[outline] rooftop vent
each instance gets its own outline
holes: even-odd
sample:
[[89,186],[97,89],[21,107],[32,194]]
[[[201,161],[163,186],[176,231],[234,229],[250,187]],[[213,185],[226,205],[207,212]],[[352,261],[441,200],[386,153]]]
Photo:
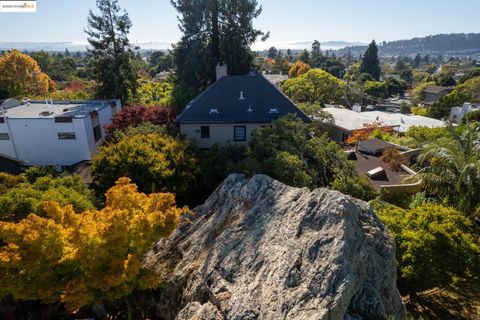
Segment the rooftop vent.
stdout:
[[243,93],[243,91],[240,91],[240,98],[239,96],[238,100],[245,100]]
[[280,113],[279,112],[277,108],[271,108],[269,111],[270,114],[276,113]]
[[250,113],[254,111],[253,110],[251,107],[250,105],[247,111],[248,112]]
[[46,117],[54,114],[54,112],[48,111],[44,111],[40,113],[39,112],[39,116],[44,117]]
[[209,114],[218,114],[219,112],[217,108],[212,108],[211,110],[210,108]]

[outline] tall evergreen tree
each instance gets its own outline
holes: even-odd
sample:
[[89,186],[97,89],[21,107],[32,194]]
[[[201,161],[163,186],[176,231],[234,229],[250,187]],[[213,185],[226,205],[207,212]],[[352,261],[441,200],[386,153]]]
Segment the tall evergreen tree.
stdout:
[[249,71],[252,66],[253,55],[249,47],[261,36],[263,41],[268,35],[254,28],[252,21],[260,15],[261,9],[256,0],[170,0],[179,14],[180,29],[183,34],[181,39],[174,47],[174,53],[178,79],[175,93],[176,103],[180,107],[215,80],[215,64],[224,62],[228,67],[229,74],[243,74]]
[[134,51],[127,37],[132,24],[125,10],[122,12],[117,0],[97,0],[96,3],[100,13],[97,15],[90,10],[88,18],[88,26],[84,31],[89,35],[88,40],[92,48],[88,52],[93,69],[94,77],[98,83],[96,94],[97,98],[119,98],[125,103],[131,94],[135,94],[138,86],[137,79],[137,75],[132,65],[132,59],[134,56]]
[[363,56],[360,71],[363,73],[367,73],[371,75],[375,80],[380,80],[381,70],[378,55],[378,48],[374,40],[369,44],[369,45]]
[[316,40],[312,43],[311,58],[311,65],[312,67],[317,68],[321,67],[323,61],[322,56],[321,45],[319,41],[317,40]]

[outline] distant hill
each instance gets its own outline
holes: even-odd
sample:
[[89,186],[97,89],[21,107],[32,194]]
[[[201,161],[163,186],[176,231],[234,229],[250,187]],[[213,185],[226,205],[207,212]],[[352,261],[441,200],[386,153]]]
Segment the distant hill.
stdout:
[[[87,44],[76,43],[70,42],[0,42],[0,50],[6,50],[17,49],[21,51],[42,51],[40,50],[51,52],[63,52],[67,49],[72,52],[79,51],[87,51]],[[139,47],[143,50],[164,50],[168,49],[171,45],[167,42],[143,42],[141,43],[135,43],[133,44]]]
[[[379,43],[379,54],[382,56],[412,56],[418,53],[423,54],[453,56],[475,56],[480,55],[480,33],[471,33],[467,34],[462,33],[458,34],[441,34],[407,40],[401,40]],[[337,51],[342,55],[350,51],[354,55],[363,54],[367,46],[351,46]]]

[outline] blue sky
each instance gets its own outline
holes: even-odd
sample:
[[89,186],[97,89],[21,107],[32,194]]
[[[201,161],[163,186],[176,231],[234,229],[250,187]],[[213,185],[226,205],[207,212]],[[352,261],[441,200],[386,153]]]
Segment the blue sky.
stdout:
[[[275,45],[279,47],[290,47],[292,43],[317,39],[321,41],[334,40],[356,41],[367,42],[374,38],[378,41],[403,39],[440,33],[480,32],[480,20],[478,16],[480,9],[480,0],[458,0],[454,1],[440,0],[258,0],[263,7],[263,13],[255,22],[256,27],[271,32],[271,36],[267,43],[254,45],[256,49]],[[95,8],[95,0],[37,0],[37,14],[0,13],[0,42],[28,41],[43,42],[86,42],[86,37],[83,32],[89,8]],[[130,37],[133,42],[176,42],[180,36],[175,11],[168,0],[120,0],[120,5],[128,11],[134,25]]]

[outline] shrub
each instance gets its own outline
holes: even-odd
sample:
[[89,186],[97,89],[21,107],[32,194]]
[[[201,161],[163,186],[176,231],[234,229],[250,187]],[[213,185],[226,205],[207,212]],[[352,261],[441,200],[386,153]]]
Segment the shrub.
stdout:
[[[2,188],[8,185],[12,186],[0,195],[0,220],[10,220],[17,221],[26,218],[30,213],[34,213],[40,216],[45,216],[43,204],[47,200],[55,201],[61,205],[71,205],[76,212],[81,212],[94,209],[96,201],[92,192],[85,186],[80,177],[76,176],[56,177],[46,176],[38,178],[32,183],[28,182],[23,176],[21,177],[9,178],[10,182],[3,183]],[[13,185],[11,181],[17,181]]]
[[373,201],[372,204],[377,214],[392,234],[396,242],[399,277],[399,287],[406,292],[411,293],[436,287],[443,287],[453,284],[456,278],[473,279],[480,277],[478,266],[480,262],[480,249],[478,245],[478,240],[474,235],[471,223],[462,213],[452,208],[430,203],[426,203],[409,210],[404,210],[395,206]]
[[173,194],[155,194],[147,195],[137,192],[137,187],[126,178],[122,178],[106,194],[106,207],[101,210],[90,210],[77,215],[70,205],[63,206],[53,201],[47,201],[44,206],[47,217],[42,217],[32,214],[17,223],[7,222],[0,222],[0,238],[4,244],[0,248],[0,298],[9,294],[20,300],[40,300],[45,303],[63,303],[69,312],[73,312],[88,305],[112,302],[120,298],[126,298],[135,288],[150,288],[158,285],[153,273],[142,266],[143,256],[151,247],[154,242],[169,235],[176,227],[179,216],[186,210],[177,208]]
[[135,127],[148,122],[157,125],[162,125],[169,129],[172,129],[175,118],[175,114],[173,110],[167,107],[137,105],[133,106],[127,106],[117,113],[113,118],[111,124],[106,126],[105,128],[108,134],[113,134],[117,131],[123,131],[130,127]]
[[136,133],[134,129],[130,134],[122,135],[121,139],[101,148],[93,160],[92,171],[95,186],[99,191],[103,191],[111,187],[122,176],[131,178],[133,182],[137,184],[140,190],[147,193],[162,191],[175,193],[182,196],[196,183],[199,168],[197,158],[192,145],[188,142],[164,134],[150,133]]
[[387,164],[388,167],[393,170],[398,171],[401,167],[403,165],[406,163],[406,160],[400,153],[396,148],[389,148],[385,150],[384,150],[380,159]]

